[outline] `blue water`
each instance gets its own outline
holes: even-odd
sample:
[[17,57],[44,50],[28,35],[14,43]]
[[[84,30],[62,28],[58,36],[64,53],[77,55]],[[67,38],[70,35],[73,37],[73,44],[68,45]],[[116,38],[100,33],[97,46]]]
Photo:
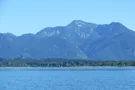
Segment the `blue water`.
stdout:
[[6,68],[0,68],[0,90],[135,90],[135,68],[129,68],[131,69],[123,68],[104,68],[100,69],[96,68],[92,69],[73,69],[69,68],[65,69],[61,68],[62,69],[52,69],[34,68]]

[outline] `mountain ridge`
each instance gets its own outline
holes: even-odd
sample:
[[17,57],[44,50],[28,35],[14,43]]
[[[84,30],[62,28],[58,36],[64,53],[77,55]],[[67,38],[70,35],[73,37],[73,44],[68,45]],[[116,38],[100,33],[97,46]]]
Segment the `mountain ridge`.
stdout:
[[0,48],[0,57],[5,58],[27,57],[30,58],[68,58],[81,59],[102,60],[135,60],[135,41],[132,39],[135,38],[135,33],[134,31],[129,29],[125,26],[119,22],[112,22],[109,24],[97,24],[93,23],[85,22],[81,20],[75,20],[65,26],[48,27],[44,28],[35,34],[30,33],[24,34],[20,36],[17,36],[10,33],[0,33],[0,43],[1,41]]
[[[75,22],[79,21],[89,24],[102,25],[117,24],[120,24],[124,26],[123,24],[119,22],[113,21],[107,24],[99,24],[88,22],[86,22],[82,20],[74,20],[72,21],[68,24],[64,26],[56,26],[50,27],[46,27],[42,29],[36,33],[35,34],[36,34],[41,31],[47,28],[53,28],[60,27],[64,27],[69,25],[73,23],[71,22]],[[21,36],[25,34],[33,34],[35,33],[25,33],[20,35],[16,35],[11,32],[1,33],[0,31],[0,34],[10,34],[14,36],[18,36],[17,37]],[[135,32],[134,30],[130,29],[131,30],[134,32]],[[126,26],[125,25],[125,27],[126,27]]]

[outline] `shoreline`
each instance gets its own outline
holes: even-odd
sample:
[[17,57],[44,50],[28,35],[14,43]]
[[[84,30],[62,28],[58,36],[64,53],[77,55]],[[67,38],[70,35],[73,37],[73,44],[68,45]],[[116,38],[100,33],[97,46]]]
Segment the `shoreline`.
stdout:
[[111,68],[109,69],[114,68],[114,69],[117,68],[115,69],[120,68],[135,68],[135,66],[121,66],[123,67],[115,66],[80,66],[76,67],[0,67],[0,69],[5,68],[5,69],[8,68],[6,69],[10,68],[8,69],[12,68],[19,69],[17,68],[21,69],[20,68],[24,69],[22,68],[27,69],[25,68],[30,69],[35,69],[33,68],[38,69],[95,69],[93,68],[98,69],[96,68],[103,69],[107,69]]

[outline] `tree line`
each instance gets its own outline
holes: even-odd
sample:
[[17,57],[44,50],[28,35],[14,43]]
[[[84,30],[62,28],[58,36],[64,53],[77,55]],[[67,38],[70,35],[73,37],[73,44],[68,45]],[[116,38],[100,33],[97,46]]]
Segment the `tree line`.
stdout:
[[98,60],[88,60],[72,59],[66,59],[58,58],[60,59],[56,58],[58,59],[52,58],[54,59],[49,58],[45,59],[40,59],[24,58],[18,58],[8,59],[4,59],[0,58],[0,67],[72,67],[87,66],[120,66],[118,67],[127,66],[135,66],[135,60],[122,60],[116,61],[110,60],[106,61],[108,60],[104,61]]

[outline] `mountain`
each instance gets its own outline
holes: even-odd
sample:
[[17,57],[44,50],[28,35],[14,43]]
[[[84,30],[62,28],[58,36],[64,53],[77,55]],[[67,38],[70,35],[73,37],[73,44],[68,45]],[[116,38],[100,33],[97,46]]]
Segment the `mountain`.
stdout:
[[[35,36],[37,35],[30,34],[26,34],[18,37],[13,38],[11,36],[10,39],[0,37],[0,43],[1,41],[0,48],[0,57],[5,58],[12,58],[19,57],[36,58],[36,59],[43,58],[74,58],[72,59],[76,58],[80,58],[83,59],[87,58],[80,49],[76,46],[69,42],[64,39],[58,37],[52,36],[54,37],[43,38]],[[5,36],[4,34],[3,36]]]
[[132,31],[123,25],[122,24],[113,22],[114,23],[112,23],[108,25],[99,25],[95,30],[98,34],[101,37],[97,39],[92,41],[91,43],[90,40],[92,38],[87,39],[83,46],[81,46],[83,51],[88,57],[89,58],[101,60],[134,60],[135,58],[135,42],[134,40],[135,36],[135,32]]
[[50,27],[48,27],[42,30],[37,33],[38,36],[47,37],[56,36],[67,40],[68,41],[73,43],[78,46],[79,45],[80,45],[89,37],[93,35],[94,36],[96,36],[96,33],[93,32],[95,32],[94,30],[97,26],[97,25],[93,23],[89,23],[79,20],[75,20],[73,21],[69,24],[66,26]]
[[135,42],[134,40],[135,36],[135,32],[129,29],[122,24],[118,22],[113,22],[109,24],[98,24],[85,22],[81,20],[74,20],[69,24],[65,26],[49,27],[47,27],[43,29],[35,34],[25,34],[20,36],[16,36],[10,33],[0,33],[0,57],[5,58],[26,57],[39,59],[37,58],[60,58],[81,59],[102,60],[135,60]]

